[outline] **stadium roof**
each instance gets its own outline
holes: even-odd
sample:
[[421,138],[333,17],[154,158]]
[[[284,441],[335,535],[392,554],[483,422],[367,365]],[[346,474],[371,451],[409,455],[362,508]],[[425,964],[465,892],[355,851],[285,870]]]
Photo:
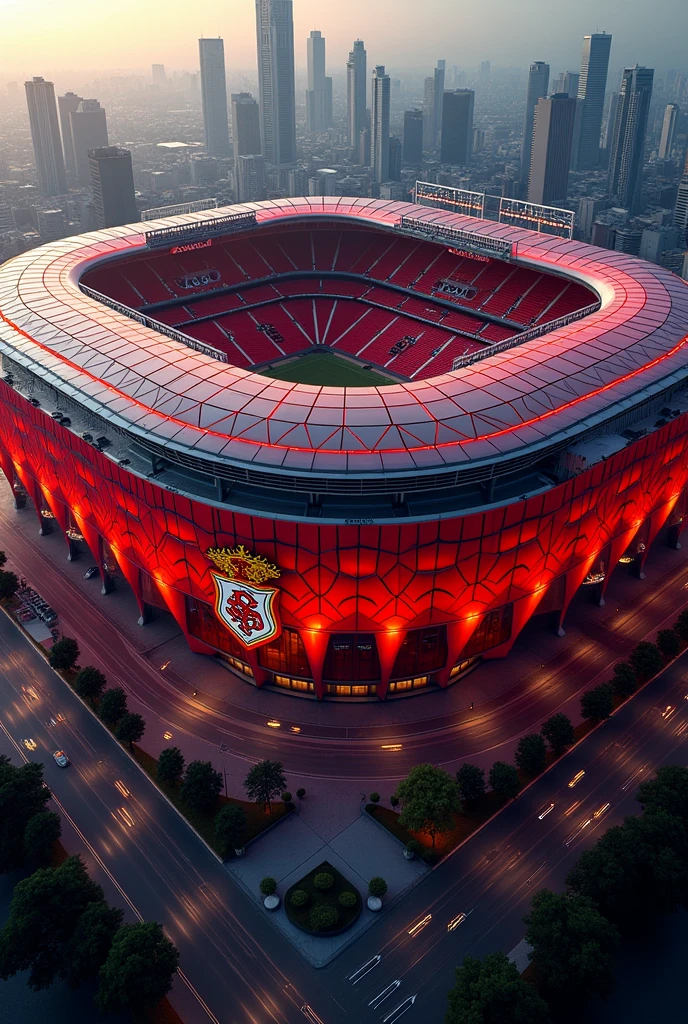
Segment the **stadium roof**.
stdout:
[[[410,204],[377,200],[315,197],[272,201],[201,212],[62,239],[20,255],[0,267],[0,350],[64,394],[119,427],[152,442],[193,455],[268,470],[318,474],[439,471],[499,459],[566,439],[688,376],[688,286],[669,271],[626,255],[555,237]],[[79,290],[79,277],[101,260],[145,249],[144,230],[206,222],[233,212],[255,212],[259,227],[304,217],[355,218],[363,226],[397,227],[402,215],[516,243],[518,260],[576,278],[601,295],[601,309],[577,322],[432,379],[350,390],[283,382],[219,362],[108,308]]]

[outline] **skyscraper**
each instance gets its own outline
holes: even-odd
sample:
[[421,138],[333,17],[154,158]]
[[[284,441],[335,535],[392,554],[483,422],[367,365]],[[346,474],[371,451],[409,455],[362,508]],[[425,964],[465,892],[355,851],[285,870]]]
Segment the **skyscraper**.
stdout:
[[401,182],[402,160],[402,143],[397,137],[390,137],[389,142],[389,163],[388,180]]
[[68,92],[63,96],[58,97],[58,104],[64,159],[67,174],[72,177],[76,176],[76,169],[70,120],[70,114],[76,111],[83,98],[72,92]]
[[437,142],[435,119],[435,77],[434,76],[425,78],[424,87],[423,114],[423,147],[426,152],[434,148]]
[[579,131],[576,143],[576,166],[578,170],[588,170],[598,166],[599,160],[600,139],[607,77],[612,37],[605,33],[596,33],[584,37],[583,51],[578,92],[578,97],[582,102]]
[[116,147],[107,147],[91,150],[89,154],[89,160],[94,208],[98,227],[103,228],[138,222],[139,216],[136,205],[132,169],[131,153],[127,150]]
[[167,81],[165,66],[162,64],[152,64],[152,80],[153,84],[160,87],[166,85]]
[[554,94],[551,98],[540,97],[535,110],[531,162],[527,201],[538,204],[549,205],[565,201],[567,197],[569,172],[577,99],[564,94]]
[[267,162],[276,165],[296,163],[296,132],[294,66],[293,0],[256,0],[256,8],[262,152]]
[[90,180],[89,150],[102,148],[108,146],[108,137],[106,113],[97,100],[87,98],[80,103],[78,109],[70,114],[70,123],[78,183],[84,187],[88,187]]
[[552,91],[554,93],[563,93],[576,98],[578,94],[580,75],[576,72],[561,72],[555,80]]
[[534,120],[535,109],[539,99],[547,96],[549,82],[550,66],[542,61],[537,61],[530,64],[523,131],[523,139],[521,153],[521,181],[528,182],[532,149]]
[[663,120],[658,155],[660,160],[667,160],[671,159],[677,122],[681,111],[676,103],[671,103],[666,106]]
[[403,144],[403,162],[407,164],[418,165],[422,163],[423,153],[423,112],[419,110],[410,110],[405,112],[404,117]]
[[222,38],[200,38],[199,45],[202,103],[206,152],[211,156],[226,157],[230,155],[229,131],[224,49],[224,42]]
[[433,106],[432,119],[435,144],[440,135],[442,127],[442,120],[443,104],[445,85],[445,74],[446,60],[439,60],[434,73]]
[[678,188],[678,192],[674,215],[674,225],[682,232],[681,236],[682,244],[688,246],[688,160],[687,158],[682,177]]
[[608,185],[609,192],[616,197],[619,205],[633,213],[639,211],[647,123],[653,85],[654,70],[636,65],[623,71],[622,78],[611,143]]
[[307,131],[312,132],[321,132],[328,126],[326,112],[326,45],[325,40],[320,31],[312,31],[307,43],[308,88],[306,97],[307,117]]
[[258,104],[252,95],[248,93],[238,93],[231,96],[234,159],[237,160],[239,156],[260,154],[260,125]]
[[264,161],[262,155],[243,155],[238,157],[235,167],[236,195],[238,202],[252,202],[264,200],[266,196],[266,179]]
[[389,139],[391,95],[390,88],[390,78],[385,72],[385,66],[378,66],[374,69],[373,76],[372,107],[372,155],[374,180],[379,183],[387,181],[389,177]]
[[25,83],[25,88],[33,147],[40,191],[45,195],[60,195],[67,192],[66,174],[53,83],[44,81],[42,77],[36,77]]
[[441,130],[441,145],[440,160],[442,164],[464,165],[470,161],[472,155],[473,139],[473,118],[475,94],[472,90],[460,89],[445,92],[443,106],[443,116]]
[[363,41],[355,40],[347,62],[347,97],[348,135],[349,145],[354,151],[358,146],[361,132],[366,126],[367,65],[367,55]]

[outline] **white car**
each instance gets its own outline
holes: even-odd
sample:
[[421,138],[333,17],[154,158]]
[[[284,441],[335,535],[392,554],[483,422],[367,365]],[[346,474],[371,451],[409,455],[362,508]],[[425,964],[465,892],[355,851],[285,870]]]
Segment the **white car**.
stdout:
[[66,754],[61,750],[56,750],[52,755],[57,765],[62,768],[69,766],[70,761]]

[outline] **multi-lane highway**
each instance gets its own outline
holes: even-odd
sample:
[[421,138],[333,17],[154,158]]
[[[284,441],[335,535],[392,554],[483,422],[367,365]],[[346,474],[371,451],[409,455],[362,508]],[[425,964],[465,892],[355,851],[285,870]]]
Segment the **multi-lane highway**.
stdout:
[[[181,951],[181,973],[173,993],[174,1002],[189,1022],[219,1021],[223,1024],[319,1021],[329,1024],[352,1019],[392,1024],[403,1015],[405,1024],[418,1020],[441,1020],[454,966],[466,955],[513,948],[524,934],[521,920],[533,891],[543,885],[559,888],[581,849],[612,823],[637,810],[634,793],[637,782],[663,763],[688,761],[688,708],[685,658],[681,659],[434,871],[404,901],[382,914],[372,927],[324,969],[316,972],[285,942],[264,911],[240,890],[218,862],[104,729],[3,616],[0,620],[0,750],[42,761],[59,810],[76,828],[90,868],[130,915],[160,920]],[[62,746],[73,760],[70,768],[58,769],[50,754]],[[35,741],[36,750],[27,750],[23,740]]]

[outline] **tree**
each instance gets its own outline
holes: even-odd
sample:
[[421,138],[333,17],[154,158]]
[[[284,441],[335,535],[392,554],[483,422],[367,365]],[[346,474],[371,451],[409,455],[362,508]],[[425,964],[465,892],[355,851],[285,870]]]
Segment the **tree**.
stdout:
[[542,736],[550,746],[556,756],[560,756],[566,748],[570,746],[574,743],[575,739],[574,727],[570,719],[564,713],[557,713],[549,718],[543,725],[541,731]]
[[581,714],[583,719],[596,723],[609,719],[613,710],[613,695],[611,686],[607,684],[601,684],[583,693],[581,700]]
[[380,876],[375,876],[369,880],[368,890],[369,895],[376,898],[382,899],[387,892],[388,887],[385,879]]
[[157,765],[156,774],[158,781],[166,784],[172,787],[178,783],[183,774],[185,761],[180,749],[176,745],[162,750],[159,756]]
[[541,774],[546,766],[547,752],[544,738],[538,733],[531,733],[522,737],[518,743],[515,755],[516,766],[527,775],[534,776]]
[[102,1012],[114,1012],[137,1011],[153,1006],[170,990],[179,959],[179,953],[171,941],[165,937],[161,926],[156,921],[122,925],[115,935],[109,953],[99,973],[100,983],[95,1003]]
[[657,637],[657,646],[661,654],[667,662],[673,659],[680,653],[681,645],[680,638],[673,629],[658,630]]
[[0,599],[8,599],[13,597],[19,588],[19,580],[15,573],[8,571],[0,571]]
[[283,763],[276,761],[264,760],[254,765],[248,773],[244,782],[244,787],[249,799],[266,807],[271,814],[271,800],[280,794],[286,787],[287,782],[283,769]]
[[613,671],[612,679],[610,683],[613,693],[620,698],[624,700],[631,696],[637,688],[638,682],[634,671],[631,665],[627,662],[620,662],[615,665]]
[[624,931],[641,930],[659,914],[673,909],[687,897],[687,883],[685,864],[688,853],[688,844],[685,827],[679,819],[661,810],[655,810],[640,817],[627,817],[622,825],[609,828],[592,849],[583,853],[566,879],[569,890],[592,899],[603,915]]
[[550,1020],[547,1005],[532,985],[522,979],[517,968],[502,951],[487,955],[481,960],[467,956],[455,972],[455,984],[449,993],[445,1024],[549,1024]]
[[688,829],[688,769],[680,765],[666,765],[659,768],[654,778],[646,780],[640,784],[636,797],[646,813],[651,813],[657,810],[661,810],[680,819]]
[[142,737],[145,731],[146,722],[141,714],[131,712],[124,715],[120,720],[116,728],[115,734],[117,739],[131,748],[133,743],[139,741]]
[[49,652],[49,664],[55,669],[59,671],[69,671],[74,667],[78,660],[80,654],[80,650],[76,640],[69,637],[64,637],[54,643]]
[[435,846],[437,835],[449,832],[455,827],[455,816],[461,809],[459,791],[456,779],[443,769],[430,764],[421,764],[412,768],[407,778],[399,784],[397,791],[402,807],[399,822],[401,826],[412,832],[424,832],[430,835],[433,849]]
[[94,666],[86,666],[80,670],[75,679],[74,686],[77,693],[83,698],[92,701],[100,698],[107,685],[107,680],[104,674]]
[[564,1003],[572,999],[577,1003],[580,997],[607,997],[614,990],[615,978],[614,953],[619,943],[619,933],[615,926],[607,920],[587,897],[571,894],[559,894],[543,888],[533,896],[531,912],[523,919],[526,926],[526,940],[532,948],[530,959],[535,965],[539,983],[544,986],[549,1002]]
[[84,981],[95,978],[107,958],[114,937],[122,923],[123,911],[102,901],[89,903],[79,918],[71,937],[65,946],[64,955],[60,975],[72,988],[76,988]]
[[664,660],[660,651],[656,645],[646,641],[641,641],[632,651],[630,657],[630,662],[638,680],[643,683],[660,672],[664,664]]
[[198,760],[188,763],[181,787],[180,794],[185,803],[192,809],[200,811],[212,811],[216,805],[223,783],[222,774],[214,769],[210,761],[203,762]]
[[682,641],[688,642],[688,609],[684,609],[678,616],[673,628]]
[[215,836],[219,843],[225,856],[233,849],[239,849],[243,846],[246,827],[246,815],[240,804],[228,803],[223,806],[216,816],[214,826]]
[[484,770],[472,764],[465,762],[461,767],[456,774],[456,778],[460,795],[464,802],[469,805],[474,804],[485,794],[485,774]]
[[517,770],[511,765],[503,761],[496,761],[490,770],[488,777],[489,785],[498,796],[505,800],[514,799],[520,790],[521,785]]
[[7,561],[7,556],[5,551],[4,550],[0,550],[0,568],[4,567]]
[[128,712],[126,692],[120,687],[116,687],[105,690],[99,703],[98,713],[103,722],[111,726],[116,724]]
[[43,784],[43,765],[36,762],[30,762],[19,767],[12,764],[8,758],[1,756],[0,761],[0,872],[7,872],[20,866],[24,859],[24,846],[22,842],[28,822],[35,816],[43,812],[50,797],[50,792]]
[[23,838],[25,858],[34,864],[45,867],[49,864],[54,846],[61,836],[61,820],[59,814],[45,810],[33,815],[27,823]]
[[78,920],[89,904],[104,901],[103,889],[90,879],[79,857],[70,857],[57,868],[40,869],[16,885],[11,902],[9,918],[0,933],[0,978],[6,980],[20,971],[30,970],[28,985],[35,990],[49,987],[63,966],[65,946],[75,931]]

